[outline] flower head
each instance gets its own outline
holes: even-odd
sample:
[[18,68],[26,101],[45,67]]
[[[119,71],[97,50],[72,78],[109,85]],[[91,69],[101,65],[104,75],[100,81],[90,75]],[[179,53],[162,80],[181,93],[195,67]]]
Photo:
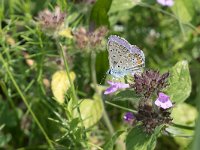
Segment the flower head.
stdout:
[[156,127],[161,125],[164,124],[170,124],[172,120],[172,118],[170,116],[171,113],[166,109],[163,109],[161,108],[157,110],[154,109],[151,105],[147,104],[140,104],[138,108],[138,111],[135,115],[137,121],[141,122],[145,132],[148,133],[152,133]]
[[120,82],[116,82],[108,81],[108,85],[109,83],[111,86],[105,90],[104,94],[110,94],[114,92],[115,92],[120,89],[129,88],[129,84],[122,83]]
[[93,48],[99,45],[100,45],[108,30],[104,27],[100,27],[93,31],[87,31],[85,28],[81,27],[76,31],[74,32],[75,40],[78,47],[82,49],[83,48],[89,48],[87,47]]
[[158,99],[155,101],[155,105],[156,105],[164,109],[166,109],[172,107],[172,102],[170,101],[170,97],[169,96],[165,94],[160,92],[159,95]]
[[147,100],[152,94],[156,92],[156,93],[160,91],[168,85],[167,82],[167,78],[169,77],[169,73],[168,72],[162,75],[160,75],[158,71],[151,70],[147,70],[140,74],[134,74],[135,82],[132,86],[133,86],[137,94],[143,95]]
[[49,32],[46,34],[51,34],[57,32],[55,31],[59,31],[62,27],[64,23],[64,20],[66,16],[66,14],[61,12],[60,7],[56,6],[54,12],[52,12],[47,9],[44,10],[40,12],[37,18],[36,19],[38,20],[40,25],[41,25],[42,29],[46,31],[44,32]]
[[135,118],[136,117],[132,114],[134,113],[128,112],[124,115],[124,117],[123,118],[125,122],[130,123],[128,124],[132,124],[134,122]]
[[158,3],[164,6],[169,6],[169,7],[173,6],[174,2],[174,0],[157,0]]

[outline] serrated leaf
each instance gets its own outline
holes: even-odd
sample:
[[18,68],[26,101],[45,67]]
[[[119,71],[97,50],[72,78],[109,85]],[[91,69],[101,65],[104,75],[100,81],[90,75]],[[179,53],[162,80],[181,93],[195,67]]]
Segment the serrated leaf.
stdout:
[[[57,102],[61,104],[65,103],[64,102],[64,98],[65,94],[70,87],[70,83],[68,78],[67,75],[66,71],[58,71],[54,73],[52,77],[51,86],[52,91],[54,96],[55,97]],[[70,72],[70,77],[73,82],[75,79],[75,74],[74,72]]]
[[179,21],[183,23],[187,23],[191,21],[194,14],[194,8],[193,1],[189,0],[176,0],[173,7],[172,8],[173,13],[178,17]]
[[[102,101],[100,96],[95,96],[93,100],[91,99],[84,99],[79,106],[82,119],[83,119],[83,123],[86,128],[88,128],[92,126],[98,122],[101,118],[103,113],[103,106]],[[74,112],[74,117],[77,117],[78,115],[78,113],[76,109]]]
[[130,9],[134,7],[134,6],[138,3],[134,2],[134,0],[113,0],[111,6],[111,7],[108,13],[110,14],[113,13],[121,11]]
[[173,102],[180,103],[186,100],[189,96],[191,92],[191,79],[189,70],[188,63],[187,61],[179,61],[176,65],[172,67],[172,69],[170,71],[169,86],[166,90],[166,92],[170,97],[170,98]]
[[[137,126],[133,128],[128,134],[126,140],[126,150],[153,150],[155,148],[156,142],[156,138],[154,134],[152,135],[151,135],[144,133],[141,126]],[[156,135],[158,134],[156,131]]]
[[104,149],[107,150],[113,150],[114,146],[115,143],[117,139],[124,131],[117,131],[112,137],[109,141],[108,140],[104,146]]
[[90,22],[95,23],[95,26],[98,27],[103,25],[108,26],[109,26],[109,21],[108,12],[110,8],[112,1],[113,0],[97,0],[97,1],[94,5],[92,9],[90,18]]

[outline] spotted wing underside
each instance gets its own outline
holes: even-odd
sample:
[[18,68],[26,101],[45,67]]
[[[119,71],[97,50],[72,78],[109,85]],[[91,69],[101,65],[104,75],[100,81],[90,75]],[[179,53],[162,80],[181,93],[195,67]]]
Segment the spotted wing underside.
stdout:
[[140,50],[137,46],[129,44],[126,40],[115,35],[113,35],[109,37],[108,44],[109,60],[110,68],[116,70],[129,71],[129,70],[131,71],[135,69],[136,71],[139,67],[140,68],[144,67],[145,63],[145,60],[143,51]]

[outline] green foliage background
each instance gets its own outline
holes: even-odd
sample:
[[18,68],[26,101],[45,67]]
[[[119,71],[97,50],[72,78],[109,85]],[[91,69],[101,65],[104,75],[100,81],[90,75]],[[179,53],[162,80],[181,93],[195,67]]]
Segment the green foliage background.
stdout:
[[[56,39],[45,35],[37,24],[35,19],[40,11],[46,8],[53,10],[56,5],[60,6],[67,15],[65,22],[65,26],[70,28],[74,31],[80,27],[84,27],[89,30],[93,24],[96,28],[103,25],[109,29],[108,35],[112,34],[116,34],[126,39],[132,44],[136,45],[144,51],[146,60],[146,68],[151,68],[162,72],[171,71],[170,83],[171,87],[165,91],[172,97],[172,101],[180,104],[185,103],[192,107],[182,107],[184,111],[191,110],[193,115],[197,116],[200,103],[200,78],[200,2],[197,0],[175,0],[174,7],[164,7],[160,5],[154,0],[143,0],[138,3],[133,0],[98,0],[93,4],[86,3],[86,1],[54,0],[49,0],[43,1],[37,0],[33,1],[29,0],[0,0],[0,37],[0,147],[6,149],[45,149],[49,148],[54,149],[80,149],[84,148],[89,149],[93,148],[100,149],[125,149],[125,145],[128,150],[141,148],[146,149],[192,149],[196,150],[200,147],[199,140],[200,133],[199,126],[200,119],[197,119],[197,124],[195,130],[195,118],[188,123],[187,121],[192,119],[184,116],[180,116],[184,120],[179,127],[181,131],[178,133],[169,128],[169,134],[160,136],[157,132],[153,136],[149,137],[140,132],[139,127],[134,128],[129,132],[126,124],[122,120],[124,112],[129,109],[134,109],[136,101],[138,100],[133,91],[123,91],[113,96],[106,96],[101,94],[105,87],[105,78],[106,72],[109,68],[108,61],[108,55],[106,49],[106,37],[104,41],[102,50],[94,49],[90,49],[89,53],[83,49],[77,48],[74,39],[70,39],[65,37],[59,37],[59,41],[62,45],[67,47],[66,53],[69,70],[75,72],[76,78],[74,83],[77,96],[80,100],[79,104],[74,104],[73,98],[73,88],[66,92],[65,104],[61,105],[55,101],[50,87],[44,84],[43,79],[50,81],[53,74],[61,68],[61,63],[57,63],[61,58]],[[34,60],[35,66],[28,66],[23,54],[24,51],[28,52],[30,59]],[[75,109],[80,106],[80,112],[91,119],[88,122],[80,119]],[[93,51],[96,55],[95,62],[96,66],[92,67],[94,61],[90,58]],[[95,83],[91,75],[95,74],[99,86],[95,87]],[[185,126],[190,126],[189,131],[183,131]],[[98,109],[92,109],[88,115],[88,110],[93,107]],[[139,144],[131,145],[130,143],[138,143],[139,140]],[[88,101],[80,101],[84,99]],[[157,144],[155,142],[158,137]]]

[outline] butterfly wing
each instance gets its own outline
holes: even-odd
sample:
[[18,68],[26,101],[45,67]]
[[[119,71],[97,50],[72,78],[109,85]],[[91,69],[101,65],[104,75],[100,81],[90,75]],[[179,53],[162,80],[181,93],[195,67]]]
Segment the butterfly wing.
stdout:
[[109,38],[108,45],[109,58],[110,68],[115,70],[118,71],[130,73],[135,71],[140,70],[144,67],[145,63],[145,59],[143,51],[140,50],[137,46],[129,44],[129,42],[124,39],[119,37],[115,35],[111,35]]

